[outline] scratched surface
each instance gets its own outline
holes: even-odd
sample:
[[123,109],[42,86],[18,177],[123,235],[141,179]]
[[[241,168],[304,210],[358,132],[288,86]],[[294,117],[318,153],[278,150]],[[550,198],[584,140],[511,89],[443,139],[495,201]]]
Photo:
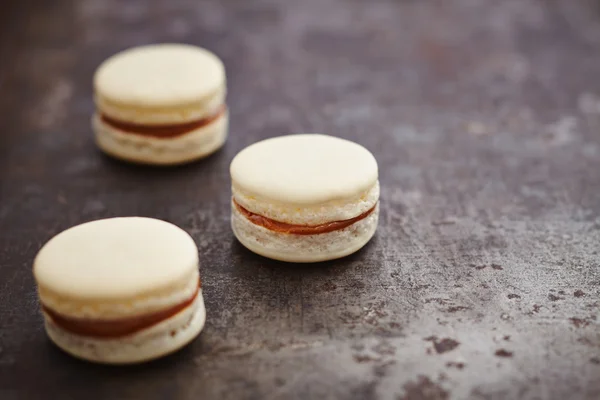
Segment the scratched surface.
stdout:
[[[258,1],[23,1],[0,5],[0,192],[0,399],[64,398],[217,399],[596,399],[600,398],[600,4],[596,1],[509,0],[401,1],[310,0],[294,2]],[[33,257],[44,242],[67,227],[98,218],[130,215],[152,216],[173,222],[192,234],[199,247],[208,319],[202,335],[183,351],[165,359],[139,367],[113,368],[91,365],[66,356],[50,344],[44,335],[30,269]],[[281,264],[255,256],[236,243],[229,229],[229,162],[240,149],[260,139],[295,132],[324,132],[355,140],[370,149],[379,160],[382,189],[380,223],[376,237],[364,250],[343,260],[311,266]],[[134,167],[103,157],[93,146],[89,124],[93,108],[91,85],[93,70],[104,58],[129,46],[161,41],[182,41],[209,47],[225,60],[229,80],[230,138],[223,151],[199,163],[174,170]]]

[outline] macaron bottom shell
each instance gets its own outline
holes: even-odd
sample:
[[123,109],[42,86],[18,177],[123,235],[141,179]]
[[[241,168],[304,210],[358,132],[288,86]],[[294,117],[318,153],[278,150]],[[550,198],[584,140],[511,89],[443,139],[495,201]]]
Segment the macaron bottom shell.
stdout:
[[46,331],[51,341],[64,351],[78,358],[89,361],[106,364],[133,364],[152,360],[172,353],[180,349],[192,341],[202,330],[205,324],[206,312],[201,290],[194,301],[190,306],[171,317],[147,329],[125,337],[119,338],[104,339],[80,336],[67,331],[56,325],[48,316],[44,314]]
[[369,216],[343,229],[315,235],[300,235],[276,232],[255,224],[248,220],[232,203],[231,225],[235,236],[248,250],[265,257],[285,262],[308,263],[327,261],[347,256],[361,249],[374,235],[378,224],[379,204]]
[[160,138],[147,136],[121,131],[110,126],[103,122],[96,113],[92,120],[92,125],[95,135],[95,140],[99,148],[108,155],[125,161],[142,164],[159,165],[175,165],[188,163],[206,157],[221,148],[227,139],[229,119],[228,111],[225,111],[221,116],[207,125],[194,130],[180,136],[169,138]]

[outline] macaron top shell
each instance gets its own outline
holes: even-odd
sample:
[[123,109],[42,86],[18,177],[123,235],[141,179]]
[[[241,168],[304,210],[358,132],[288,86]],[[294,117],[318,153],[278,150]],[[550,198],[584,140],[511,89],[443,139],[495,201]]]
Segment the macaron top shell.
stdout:
[[341,138],[318,134],[300,134],[277,137],[258,142],[241,151],[232,161],[230,169],[234,191],[239,190],[248,196],[254,196],[269,201],[302,206],[308,206],[360,196],[366,192],[376,184],[378,177],[377,163],[373,155],[363,146]]
[[162,108],[182,107],[197,103],[205,103],[207,99],[216,95],[224,90],[225,82],[225,72],[223,64],[219,58],[210,51],[194,46],[182,44],[159,44],[132,48],[121,52],[109,58],[100,65],[94,77],[94,85],[97,95],[102,101],[127,107]]
[[156,310],[184,300],[194,293],[198,286],[198,257],[197,248],[193,240],[186,232],[172,224],[156,219],[136,217],[97,220],[73,227],[57,235],[44,245],[34,261],[34,275],[38,284],[41,300],[43,304],[65,314],[87,317],[123,317]]

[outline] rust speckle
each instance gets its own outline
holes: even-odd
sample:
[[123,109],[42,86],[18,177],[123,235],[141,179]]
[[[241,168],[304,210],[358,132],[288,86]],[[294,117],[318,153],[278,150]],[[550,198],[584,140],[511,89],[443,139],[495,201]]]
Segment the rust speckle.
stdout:
[[452,368],[456,368],[460,370],[462,370],[465,366],[466,365],[462,362],[447,362],[446,365],[447,367]]
[[582,290],[576,290],[573,295],[578,298],[582,297],[586,295]]
[[549,294],[548,297],[549,300],[554,302],[559,300],[563,300],[564,299],[553,294]]
[[496,356],[501,357],[506,357],[504,358],[512,357],[513,355],[513,353],[504,349],[500,349],[495,352],[495,354]]
[[460,342],[450,338],[444,338],[440,340],[435,336],[431,336],[424,339],[424,340],[433,342],[435,351],[439,354],[445,353],[454,349],[460,345]]
[[573,325],[577,328],[588,326],[590,323],[589,321],[584,319],[573,317],[571,318],[569,318],[569,319]]
[[365,363],[370,362],[379,361],[379,359],[372,357],[368,355],[364,355],[356,354],[358,355],[354,355],[353,358],[357,363]]
[[503,267],[497,264],[491,264],[491,268],[495,270],[503,270]]
[[510,299],[520,299],[521,297],[520,295],[514,294],[509,294],[506,296]]

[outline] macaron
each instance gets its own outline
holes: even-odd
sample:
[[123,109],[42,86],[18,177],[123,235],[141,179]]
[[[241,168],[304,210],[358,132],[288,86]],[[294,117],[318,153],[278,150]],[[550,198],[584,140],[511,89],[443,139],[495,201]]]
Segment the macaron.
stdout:
[[96,220],[64,230],[45,244],[35,258],[33,271],[38,287],[38,293],[46,331],[51,341],[66,352],[76,357],[95,362],[111,364],[131,364],[154,359],[176,351],[194,339],[203,328],[206,316],[198,268],[198,250],[193,240],[186,232],[174,225],[157,219],[133,217]]
[[318,262],[344,257],[359,250],[371,239],[377,229],[379,210],[379,194],[378,167],[374,156],[363,146],[340,138],[318,134],[299,134],[273,138],[258,142],[246,148],[236,155],[231,164],[230,169],[232,182],[231,225],[235,236],[249,250],[263,256],[277,260],[291,262]]
[[225,104],[226,90],[226,81],[224,65],[216,55],[206,49],[184,44],[157,44],[128,49],[110,57],[99,66],[94,76],[96,112],[91,121],[97,145],[107,154],[123,160],[145,164],[168,165],[185,163],[205,157],[222,147],[227,137],[228,123],[228,112]]

